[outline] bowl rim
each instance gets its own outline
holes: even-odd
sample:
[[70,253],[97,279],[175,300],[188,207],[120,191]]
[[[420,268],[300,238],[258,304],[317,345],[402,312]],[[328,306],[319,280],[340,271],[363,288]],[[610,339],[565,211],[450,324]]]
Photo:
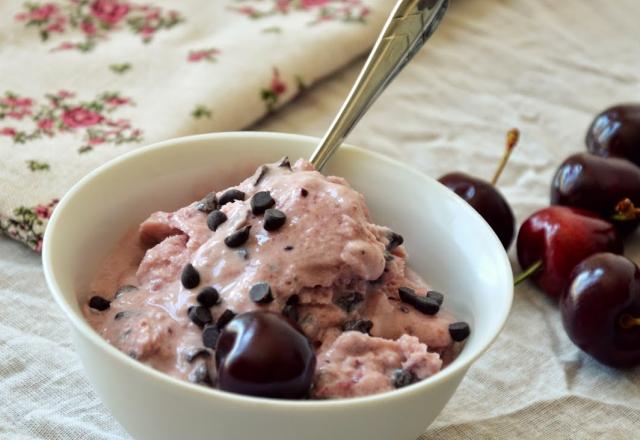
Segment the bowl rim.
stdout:
[[[466,356],[466,360],[457,362],[458,358],[445,368],[432,376],[407,387],[367,396],[325,400],[300,400],[278,399],[248,396],[205,387],[176,378],[131,358],[110,344],[95,331],[86,320],[74,311],[70,303],[64,297],[54,274],[51,244],[60,217],[66,206],[84,186],[98,176],[134,157],[151,154],[158,150],[174,148],[181,144],[204,141],[236,138],[269,140],[298,141],[302,143],[319,142],[317,137],[297,134],[261,131],[257,132],[243,131],[229,131],[177,137],[147,145],[119,156],[101,165],[84,176],[67,191],[57,205],[50,220],[44,237],[42,259],[45,278],[49,289],[55,301],[75,329],[102,351],[119,361],[158,381],[163,385],[177,387],[183,392],[195,393],[204,398],[221,399],[231,404],[242,405],[262,405],[290,410],[336,409],[358,405],[377,404],[383,401],[391,401],[426,392],[438,383],[464,375],[466,371],[493,343],[504,327],[512,306],[514,292],[511,265],[507,253],[502,251],[502,258],[507,275],[506,303],[500,316],[496,316],[497,324],[493,333],[486,336],[486,340],[479,343],[475,353]],[[437,181],[406,164],[382,154],[344,143],[341,147],[373,158],[412,175],[417,179],[440,185]],[[484,222],[498,249],[504,248],[493,231],[481,216],[453,192],[449,191],[447,196]]]

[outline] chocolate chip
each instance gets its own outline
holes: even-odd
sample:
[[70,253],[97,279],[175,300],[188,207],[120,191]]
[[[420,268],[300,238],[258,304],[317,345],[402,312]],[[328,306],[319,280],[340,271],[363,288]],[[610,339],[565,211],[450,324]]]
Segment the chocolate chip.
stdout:
[[261,191],[256,193],[255,193],[251,200],[250,204],[251,204],[252,213],[256,215],[260,215],[264,213],[267,209],[272,207],[275,203],[275,200],[271,196],[270,191]]
[[260,282],[253,285],[250,289],[249,295],[252,301],[257,303],[264,304],[269,303],[273,301],[273,295],[269,284],[265,282]]
[[449,332],[452,339],[456,342],[460,342],[466,339],[470,334],[470,328],[467,322],[456,322],[449,325]]
[[245,193],[237,189],[231,188],[233,189],[229,189],[222,194],[219,199],[219,206],[222,206],[228,203],[232,202],[236,200],[245,201]]
[[191,263],[188,263],[183,269],[181,276],[181,282],[183,286],[187,289],[192,289],[198,286],[200,282],[200,277],[199,273]]
[[347,313],[351,313],[359,303],[360,303],[364,300],[364,296],[358,292],[351,292],[338,298],[335,302],[335,304]]
[[219,303],[220,299],[219,292],[213,286],[207,286],[197,295],[196,299],[202,306],[210,308]]
[[200,211],[205,213],[209,213],[217,208],[217,203],[216,194],[213,192],[211,192],[198,202],[195,208]]
[[119,320],[125,318],[129,315],[129,312],[125,311],[118,311],[114,316],[114,320]]
[[290,319],[295,322],[298,322],[299,318],[298,304],[299,304],[299,295],[291,295],[287,300],[285,305],[282,310],[282,315]]
[[265,230],[270,231],[274,231],[278,229],[283,226],[286,221],[286,215],[281,211],[277,209],[267,209],[265,213],[264,218],[263,226]]
[[392,376],[392,380],[393,386],[397,389],[405,387],[417,382],[417,377],[412,373],[404,369],[398,369],[393,372]]
[[267,173],[268,173],[269,169],[266,165],[262,165],[258,170],[257,172],[257,176],[253,183],[254,186],[257,186],[262,180]]
[[125,294],[126,293],[133,291],[138,290],[138,287],[132,285],[126,284],[128,285],[123,285],[118,288],[114,296],[115,298],[119,298]]
[[226,221],[227,217],[225,213],[219,210],[213,210],[207,217],[207,224],[208,228],[212,231],[216,231],[218,227]]
[[344,323],[342,328],[344,332],[351,331],[357,331],[362,333],[369,334],[373,326],[373,322],[369,320],[356,319],[358,320],[351,320]]
[[386,247],[386,250],[391,251],[403,244],[404,240],[402,236],[401,235],[394,232],[391,232],[388,237],[389,241]]
[[423,314],[432,315],[437,314],[440,308],[440,303],[436,299],[426,296],[418,296],[413,289],[406,287],[400,287],[398,290],[401,301],[412,306]]
[[235,318],[236,314],[232,310],[228,309],[226,309],[220,316],[217,321],[216,324],[217,328],[220,329],[224,328],[229,322]]
[[437,301],[440,306],[443,304],[444,299],[444,295],[441,293],[437,291],[428,291],[427,293],[427,297],[431,298]]
[[88,304],[90,308],[100,311],[104,311],[110,308],[110,301],[100,296],[95,296],[91,297]]
[[308,195],[308,190],[304,188],[301,188],[300,193],[301,196],[303,197],[307,197]]
[[284,247],[285,252],[286,251],[290,251],[294,249],[294,246],[290,245],[288,245]]
[[209,372],[206,363],[203,362],[198,365],[190,372],[188,376],[188,380],[193,383],[210,383]]
[[190,349],[189,349],[184,352],[184,357],[186,361],[190,363],[194,361],[196,359],[200,357],[208,357],[212,354],[205,348],[201,347],[194,347]]
[[278,166],[279,167],[288,168],[289,170],[291,169],[291,165],[288,157],[286,156],[285,156],[279,161]]
[[204,327],[202,335],[202,341],[205,347],[215,349],[220,333],[220,331],[216,325],[208,325]]
[[235,248],[241,246],[246,243],[248,239],[251,226],[247,225],[239,230],[234,232],[225,238],[224,241],[227,246],[231,248]]
[[188,315],[192,322],[198,326],[201,327],[213,321],[213,319],[209,308],[201,306],[195,306],[188,309]]

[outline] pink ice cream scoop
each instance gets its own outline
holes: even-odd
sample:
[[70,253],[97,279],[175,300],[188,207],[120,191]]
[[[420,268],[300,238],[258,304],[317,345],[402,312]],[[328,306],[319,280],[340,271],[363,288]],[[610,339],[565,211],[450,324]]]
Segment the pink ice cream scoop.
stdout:
[[[230,321],[241,318],[246,328],[268,328],[251,323],[246,312],[270,312],[283,316],[284,323],[274,321],[274,338],[285,351],[295,343],[308,362],[302,363],[311,398],[335,398],[368,395],[402,387],[435,374],[458,353],[470,329],[441,308],[445,296],[430,290],[424,281],[407,267],[402,237],[388,228],[372,224],[363,196],[340,177],[325,177],[302,159],[292,167],[286,157],[280,162],[259,167],[255,174],[234,187],[207,196],[172,213],[156,212],[141,224],[137,231],[124,238],[107,260],[92,285],[93,296],[83,310],[88,321],[106,340],[132,357],[170,375],[208,386],[218,387],[218,370],[216,350],[219,339],[236,350],[256,350],[256,330],[239,333],[241,342],[221,337]],[[294,359],[289,351],[262,357],[240,352],[253,360],[256,378],[277,382],[277,375],[261,373],[260,359],[270,358],[270,369],[281,359]],[[243,371],[244,385],[253,374]],[[300,341],[301,336],[310,344],[308,351]],[[225,379],[234,374],[224,369]],[[281,330],[290,325],[295,331]],[[274,392],[273,397],[287,394]]]

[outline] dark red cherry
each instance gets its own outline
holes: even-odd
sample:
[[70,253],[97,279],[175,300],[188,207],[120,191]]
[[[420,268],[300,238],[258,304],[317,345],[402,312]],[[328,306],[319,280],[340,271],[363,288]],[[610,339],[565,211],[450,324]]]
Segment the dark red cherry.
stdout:
[[288,399],[301,399],[309,395],[316,364],[316,357],[312,345],[300,329],[295,327],[293,323],[279,314],[269,312],[255,311],[239,315],[228,324],[221,333],[216,346],[216,361],[218,369],[218,387],[226,391],[253,396]]
[[587,257],[599,252],[623,253],[622,243],[615,229],[611,224],[595,214],[581,209],[557,206],[553,206],[541,210],[530,216],[521,226],[517,240],[517,254],[522,269],[538,268],[528,275],[551,297],[557,300],[566,289],[571,272],[578,263]]
[[586,142],[588,151],[596,155],[606,157],[621,157],[630,160],[640,167],[640,104],[622,104],[607,109],[596,117],[587,131]]
[[584,260],[575,267],[571,275],[569,288],[560,303],[563,323],[570,338],[577,346],[604,364],[615,367],[631,367],[640,365],[640,271],[634,262],[624,257],[608,253],[598,253]]
[[440,177],[439,181],[465,200],[480,214],[491,227],[499,238],[505,249],[508,249],[512,242],[515,231],[515,219],[512,211],[508,203],[499,191],[491,183],[460,172],[453,172]]
[[437,179],[443,184],[465,200],[480,214],[491,227],[499,238],[505,249],[509,248],[513,240],[515,229],[515,219],[509,204],[495,186],[499,177],[507,162],[511,153],[518,141],[519,132],[515,129],[508,131],[505,152],[491,182],[486,181],[460,172],[452,172]]
[[[628,160],[619,158],[604,158],[585,153],[578,153],[567,158],[559,167],[553,179],[551,190],[551,204],[570,206],[589,210],[595,212],[605,218],[610,219],[614,216],[617,204],[625,198],[629,198],[633,204],[640,205],[640,168]],[[621,233],[629,233],[637,226],[638,222],[633,220],[615,222]]]

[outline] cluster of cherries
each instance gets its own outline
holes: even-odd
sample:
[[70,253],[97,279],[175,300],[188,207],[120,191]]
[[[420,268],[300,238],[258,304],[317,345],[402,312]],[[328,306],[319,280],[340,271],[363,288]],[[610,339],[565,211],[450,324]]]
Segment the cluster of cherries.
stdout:
[[[551,206],[534,213],[521,225],[517,240],[517,255],[523,271],[516,279],[516,284],[530,278],[552,299],[559,302],[564,326],[571,340],[579,347],[606,365],[623,368],[640,365],[640,271],[634,262],[623,256],[623,241],[640,225],[640,210],[634,206],[640,204],[640,105],[620,105],[609,108],[597,116],[588,130],[586,140],[588,153],[577,153],[567,158],[556,171],[551,186]],[[489,182],[461,173],[448,174],[440,178],[441,182],[462,197],[484,217],[507,250],[515,233],[515,220],[509,204],[494,186],[518,139],[518,130],[511,130],[507,137],[507,148],[493,180]]]

